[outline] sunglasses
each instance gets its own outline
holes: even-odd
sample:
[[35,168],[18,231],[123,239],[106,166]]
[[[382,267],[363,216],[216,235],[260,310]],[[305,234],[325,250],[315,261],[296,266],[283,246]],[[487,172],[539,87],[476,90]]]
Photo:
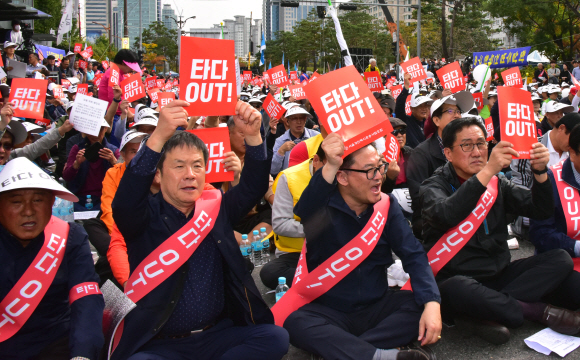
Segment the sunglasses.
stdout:
[[400,134],[403,135],[407,134],[406,133],[406,129],[397,129],[392,131],[392,135],[396,136]]
[[5,151],[9,151],[13,148],[13,144],[8,142],[4,142],[6,143],[0,143],[0,145]]

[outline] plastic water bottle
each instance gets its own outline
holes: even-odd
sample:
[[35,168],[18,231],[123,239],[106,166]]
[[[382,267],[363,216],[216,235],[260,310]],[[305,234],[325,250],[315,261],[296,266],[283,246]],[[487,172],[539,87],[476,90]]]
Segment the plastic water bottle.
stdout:
[[262,245],[258,230],[254,230],[253,233],[252,245],[253,257],[253,262],[255,267],[258,267],[263,265],[262,256]]
[[289,290],[289,288],[286,284],[286,278],[284,277],[279,277],[278,280],[279,285],[277,287],[275,291],[276,301],[277,303],[283,295]]
[[266,229],[267,228],[264,227],[260,228],[260,237],[262,240],[262,260],[264,264],[268,263],[270,260],[270,246],[269,239],[267,239],[268,234],[266,233]]
[[247,234],[243,234],[242,236],[242,240],[240,244],[240,249],[243,256],[245,258],[251,261],[253,260],[251,254],[252,256],[252,248],[250,243],[248,239],[248,235]]
[[52,209],[52,215],[62,220],[69,222],[74,222],[74,206],[72,202],[56,197],[55,202]]
[[85,206],[86,209],[90,211],[91,210],[93,209],[93,205],[91,197],[91,195],[87,195]]

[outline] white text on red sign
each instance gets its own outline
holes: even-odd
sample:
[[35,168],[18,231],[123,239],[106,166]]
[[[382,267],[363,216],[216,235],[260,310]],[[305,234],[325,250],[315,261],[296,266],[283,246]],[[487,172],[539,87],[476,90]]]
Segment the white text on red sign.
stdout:
[[534,136],[534,124],[531,120],[531,115],[532,113],[529,106],[518,103],[508,103],[508,119],[506,122],[506,135],[511,136],[517,135],[520,136]]
[[[353,112],[353,108],[357,109],[360,120],[366,116],[363,105],[365,102],[371,115],[375,112],[368,97],[358,100],[361,97],[355,84],[352,82],[348,84],[335,89],[321,97],[321,101],[327,114],[333,112],[327,119],[332,132],[335,132],[341,129],[343,124],[346,125],[350,125],[355,121],[355,116]],[[345,109],[348,114],[348,120],[346,116]]]
[[[186,89],[185,100],[191,102],[195,102],[199,100],[202,102],[210,102],[214,97],[214,91],[217,90],[216,99],[217,102],[223,102],[225,97],[227,102],[232,102],[232,82],[227,82],[227,60],[205,59],[192,59],[192,68],[190,78],[196,80],[216,80],[224,82],[204,82],[200,84],[196,82],[189,83]],[[227,95],[223,94],[227,91]]]

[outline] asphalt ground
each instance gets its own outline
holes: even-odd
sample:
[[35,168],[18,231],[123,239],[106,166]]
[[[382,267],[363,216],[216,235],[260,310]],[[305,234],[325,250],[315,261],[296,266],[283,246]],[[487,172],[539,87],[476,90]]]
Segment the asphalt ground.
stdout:
[[[542,325],[526,321],[522,327],[517,329],[510,329],[511,337],[509,342],[499,346],[488,343],[472,335],[459,332],[456,328],[444,326],[442,333],[442,339],[436,344],[431,346],[436,355],[438,360],[446,359],[451,360],[488,359],[537,360],[556,358],[561,358],[553,353],[548,357],[531,349],[525,344],[524,339],[543,329]],[[534,249],[532,244],[526,241],[519,241],[520,248],[516,250],[511,250],[512,260],[515,260],[532,256]],[[259,277],[260,268],[256,268],[252,275],[267,304],[271,307],[275,302],[274,293],[266,294],[270,289],[264,286]],[[312,355],[291,345],[288,354],[282,359],[287,360],[310,360]],[[580,359],[580,347],[566,356],[565,359]]]

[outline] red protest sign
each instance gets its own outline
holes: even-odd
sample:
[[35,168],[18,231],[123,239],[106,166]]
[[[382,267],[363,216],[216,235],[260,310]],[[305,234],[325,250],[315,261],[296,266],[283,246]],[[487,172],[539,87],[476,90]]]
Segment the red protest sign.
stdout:
[[502,86],[497,88],[498,95],[501,135],[502,141],[507,141],[514,144],[514,150],[520,154],[519,159],[530,159],[530,152],[533,144],[537,142],[536,131],[536,127],[533,109],[534,109],[530,93],[522,89]]
[[292,95],[296,100],[299,100],[306,99],[306,94],[304,93],[303,86],[301,85],[290,85],[289,88]]
[[93,54],[93,51],[92,46],[88,46],[85,50],[88,54],[90,58]]
[[418,56],[406,62],[402,63],[401,66],[404,72],[411,74],[412,77],[410,81],[412,83],[428,78],[426,72]]
[[46,126],[50,125],[51,124],[51,120],[43,118],[44,119],[36,119],[35,122],[37,125]]
[[63,89],[61,85],[54,85],[52,91],[54,97],[58,99],[60,99],[64,97],[64,94]]
[[165,83],[164,79],[156,79],[156,83],[155,87],[160,88],[158,89],[163,89]]
[[486,141],[492,141],[494,138],[494,132],[493,121],[491,117],[487,117],[489,118],[485,119],[485,126],[487,134]]
[[289,85],[289,81],[287,76],[286,71],[283,65],[279,65],[269,70],[268,71],[269,75],[271,84],[275,85],[278,87],[283,87]]
[[315,71],[311,76],[309,80],[309,83],[315,80],[321,76],[320,74],[319,74]]
[[76,53],[80,53],[82,50],[82,44],[78,43],[75,43],[74,47],[74,51],[72,52]]
[[79,60],[79,67],[85,70],[87,69],[88,64],[87,62],[83,60]]
[[266,98],[265,98],[263,103],[263,107],[270,117],[270,118],[274,118],[279,120],[286,110],[275,100],[271,93],[269,93]]
[[454,93],[461,91],[465,89],[465,84],[462,72],[458,62],[454,62],[449,64],[436,71],[438,77],[444,89],[450,89]]
[[109,66],[108,62],[106,61],[102,61],[101,63],[104,69],[107,70]]
[[308,79],[307,81],[306,79],[302,81],[301,85],[304,86],[308,84]]
[[501,73],[505,86],[520,86],[520,88],[523,84],[519,67],[514,67]]
[[156,76],[152,76],[154,77],[148,77],[145,79],[146,89],[148,90],[154,88],[156,84]]
[[90,57],[90,53],[88,51],[84,50],[80,52],[79,55],[81,55],[82,58],[87,59]]
[[165,84],[164,89],[166,91],[168,91],[172,89],[173,83],[174,82],[169,81]]
[[61,83],[63,87],[67,89],[71,86],[71,82],[67,79],[61,79]]
[[190,116],[234,115],[237,96],[236,74],[234,40],[211,39],[190,37],[181,37],[181,56],[180,67],[181,81],[179,90],[181,99],[188,101],[190,105],[186,109]]
[[77,94],[88,95],[88,84],[79,84],[77,87]]
[[298,76],[296,71],[290,71],[290,80],[294,80],[294,81],[298,80]]
[[175,100],[175,93],[171,92],[164,92],[162,93],[158,93],[158,98],[159,110],[160,110],[171,102]]
[[109,86],[112,87],[116,85],[119,85],[120,81],[120,71],[118,66],[114,63],[112,63],[110,67],[110,71]]
[[43,119],[46,96],[46,91],[48,84],[48,80],[31,79],[23,78],[14,78],[12,82],[9,100],[14,106],[14,116],[18,117],[36,119]]
[[151,99],[152,103],[156,103],[158,101],[158,97],[160,93],[160,90],[156,88],[153,88],[153,89],[146,90],[148,94]]
[[121,89],[123,93],[123,99],[132,102],[139,99],[145,97],[145,90],[140,74],[136,73],[122,81],[120,84]]
[[406,100],[405,103],[405,111],[406,115],[410,116],[412,114],[411,105],[412,95],[408,95]]
[[252,71],[243,71],[243,80],[246,81],[251,81],[252,79]]
[[319,81],[308,84],[304,89],[308,98],[318,115],[320,123],[325,127],[328,133],[334,132],[340,135],[345,143],[345,156],[392,131],[392,127],[388,119],[370,90],[354,66],[348,66],[327,74]]
[[[226,156],[224,154],[231,151],[229,131],[227,127],[216,127],[214,128],[210,128],[191,130],[187,130],[196,135],[205,143],[209,153],[208,162],[206,166],[205,182],[208,183],[234,181],[234,175],[233,171],[226,171],[223,162]],[[232,78],[235,82],[235,72]]]
[[382,84],[381,74],[377,71],[372,71],[370,72],[365,72],[364,74],[367,86],[371,91],[375,91],[379,92],[383,90],[384,88]]
[[383,154],[388,163],[395,162],[397,161],[399,156],[400,150],[399,142],[395,136],[389,133],[387,137],[386,138],[386,150]]
[[98,88],[100,85],[102,79],[104,75],[105,74],[101,73],[96,75],[95,76],[93,79],[93,84]]
[[496,81],[499,77],[497,73],[494,74],[494,78]]
[[475,104],[479,112],[480,111],[481,111],[484,105],[483,102],[483,94],[480,92],[472,94]]
[[268,81],[270,80],[268,72],[267,71],[263,73],[263,79],[264,81]]
[[391,94],[395,100],[396,100],[401,93],[403,88],[403,85],[396,85],[398,86],[393,86],[391,89]]

